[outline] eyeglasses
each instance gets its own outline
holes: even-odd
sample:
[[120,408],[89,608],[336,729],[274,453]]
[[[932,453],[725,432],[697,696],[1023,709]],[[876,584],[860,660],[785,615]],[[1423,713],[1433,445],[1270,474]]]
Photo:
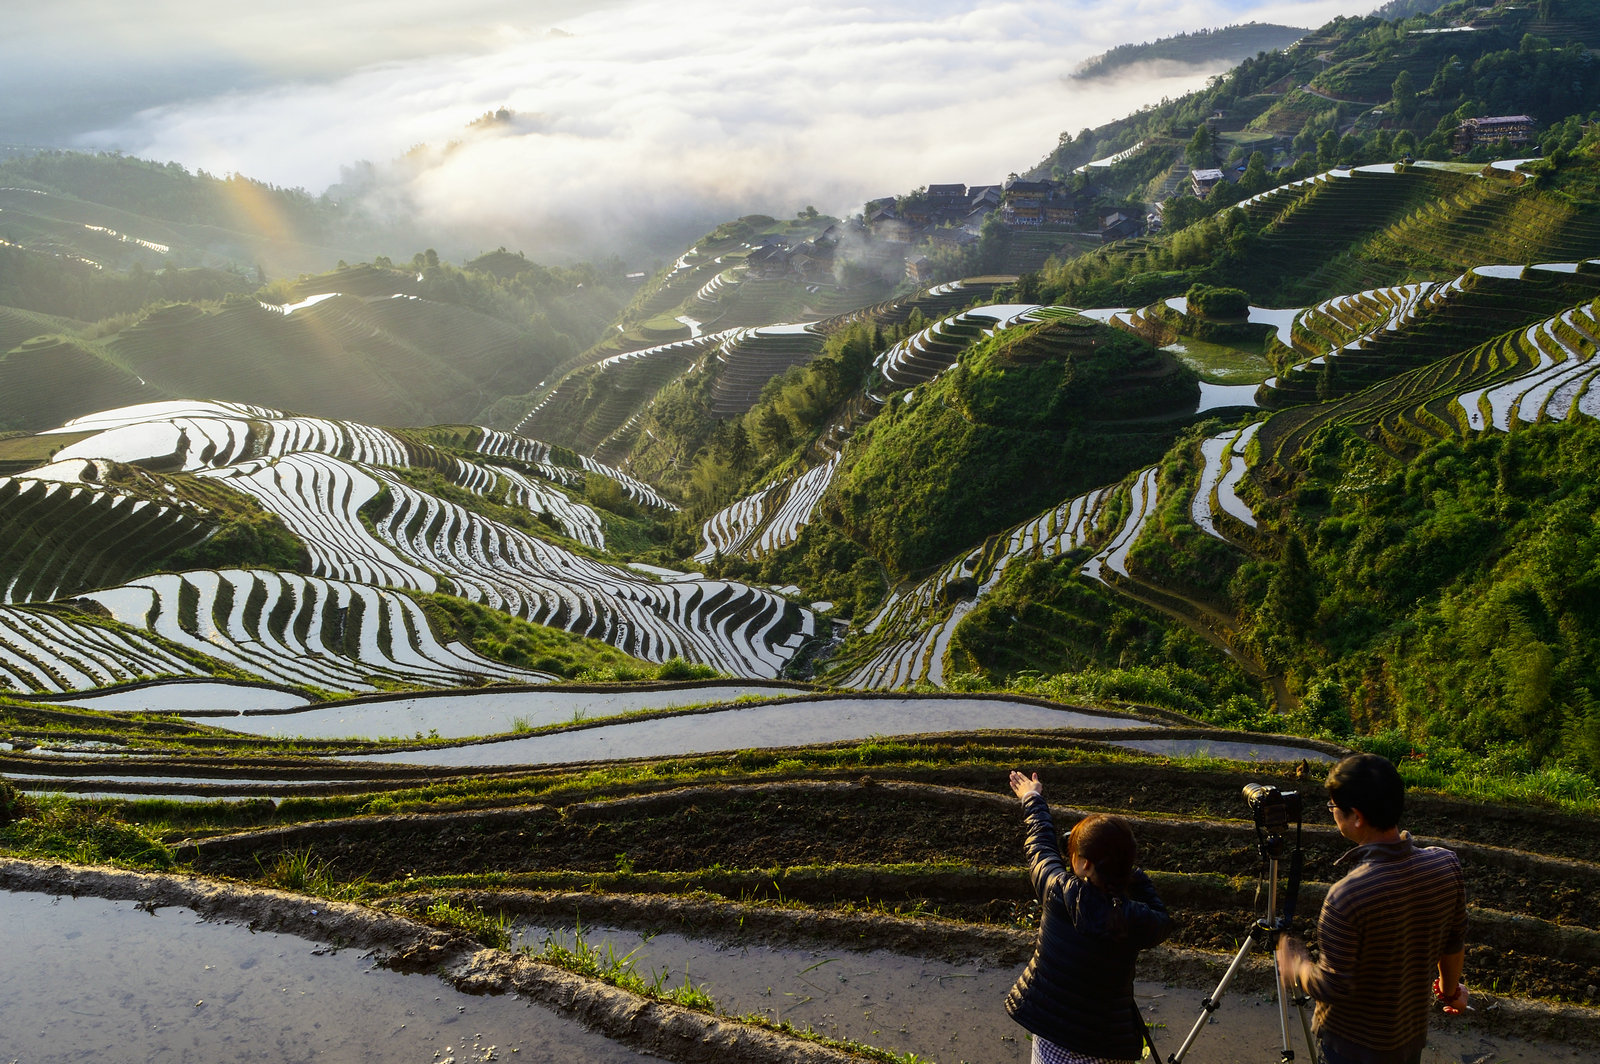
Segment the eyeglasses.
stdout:
[[1332,813],[1342,808],[1333,801],[1331,800],[1326,803],[1327,810]]

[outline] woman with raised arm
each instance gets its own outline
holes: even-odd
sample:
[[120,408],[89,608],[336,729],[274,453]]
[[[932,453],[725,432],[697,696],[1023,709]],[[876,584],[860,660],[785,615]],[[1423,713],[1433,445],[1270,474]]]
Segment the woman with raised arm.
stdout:
[[1034,956],[1005,999],[1010,1016],[1033,1035],[1033,1064],[1119,1064],[1138,1061],[1142,1054],[1146,1030],[1134,996],[1134,968],[1137,952],[1166,940],[1174,924],[1145,873],[1136,867],[1137,848],[1130,828],[1122,817],[1094,813],[1075,824],[1069,835],[1064,861],[1038,775],[1011,771],[1010,787],[1023,804],[1026,834],[1024,843],[1034,890],[1041,903],[1041,921]]

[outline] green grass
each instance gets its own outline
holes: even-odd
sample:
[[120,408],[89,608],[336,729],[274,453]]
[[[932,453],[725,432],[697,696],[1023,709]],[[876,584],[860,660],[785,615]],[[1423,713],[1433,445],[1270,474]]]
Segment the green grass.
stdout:
[[522,952],[535,959],[654,1000],[666,1001],[698,1011],[717,1012],[716,1004],[703,986],[693,985],[686,970],[681,986],[667,985],[668,971],[652,972],[648,979],[639,973],[634,955],[638,948],[619,956],[610,941],[598,946],[585,938],[581,924],[573,932],[574,944],[570,948],[551,937],[546,938],[540,951],[525,947]]
[[497,610],[443,593],[416,593],[412,596],[422,607],[442,641],[461,640],[478,653],[492,660],[593,682],[608,679],[636,680],[656,677],[659,667],[627,654],[603,642],[558,629],[532,623]]
[[504,914],[490,914],[475,906],[461,907],[441,898],[431,903],[425,911],[425,918],[428,922],[442,927],[461,931],[491,948],[504,949],[510,945],[509,920]]
[[270,869],[261,865],[259,855],[256,862],[261,869],[261,881],[282,890],[331,898],[347,898],[359,889],[360,881],[351,882],[343,879],[335,874],[333,863],[319,858],[308,848],[279,853]]
[[18,802],[19,817],[0,828],[0,852],[13,857],[90,865],[99,864],[146,870],[167,870],[174,866],[174,856],[151,828],[126,822],[118,814],[118,803],[99,800],[74,800],[62,795],[20,796]]
[[1176,355],[1205,381],[1217,384],[1234,384],[1260,382],[1272,374],[1272,367],[1259,345],[1243,346],[1218,343],[1187,337],[1182,337],[1162,349]]

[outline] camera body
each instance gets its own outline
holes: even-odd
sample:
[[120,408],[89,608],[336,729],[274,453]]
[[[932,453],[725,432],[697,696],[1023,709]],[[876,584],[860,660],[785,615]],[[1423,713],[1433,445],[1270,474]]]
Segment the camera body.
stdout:
[[1243,797],[1253,813],[1257,829],[1271,836],[1281,836],[1291,823],[1299,823],[1302,819],[1302,796],[1296,791],[1281,791],[1275,786],[1252,783],[1244,786]]

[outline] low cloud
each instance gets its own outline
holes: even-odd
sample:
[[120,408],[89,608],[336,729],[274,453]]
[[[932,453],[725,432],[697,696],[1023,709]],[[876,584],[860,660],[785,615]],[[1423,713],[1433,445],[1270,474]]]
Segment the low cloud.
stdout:
[[[263,47],[244,88],[165,102],[81,137],[81,143],[317,191],[337,185],[421,233],[454,234],[458,254],[506,244],[543,261],[663,250],[717,220],[745,213],[791,214],[809,203],[833,214],[855,209],[864,199],[934,182],[993,183],[1040,160],[1063,131],[1074,132],[1203,85],[1208,71],[1086,85],[1062,78],[1083,60],[1116,44],[1253,19],[1311,25],[1364,8],[1334,3],[1226,4],[1170,0],[1049,4],[973,0],[852,6],[842,0],[816,0],[803,6],[644,3],[514,5],[480,0],[437,28],[438,49],[426,48],[422,10],[398,5],[376,15],[389,20],[377,43],[352,53],[365,65],[338,70],[325,59],[307,59],[282,39]],[[314,20],[294,31],[328,53],[344,33],[356,41],[361,20],[334,4],[325,34]],[[499,107],[515,113],[511,122],[468,124]],[[235,48],[234,36],[217,36],[215,50]]]

